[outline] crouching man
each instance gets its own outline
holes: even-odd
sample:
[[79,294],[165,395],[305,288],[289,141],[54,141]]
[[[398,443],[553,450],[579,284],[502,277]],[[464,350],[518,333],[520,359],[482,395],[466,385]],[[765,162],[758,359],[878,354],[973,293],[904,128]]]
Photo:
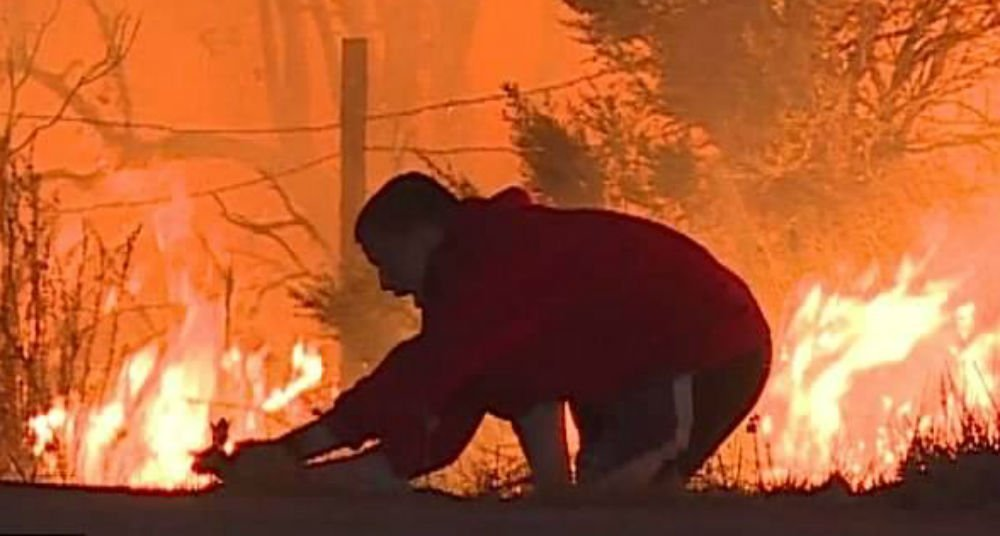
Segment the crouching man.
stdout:
[[[378,268],[382,288],[399,296],[411,296],[422,312],[421,333],[395,347],[377,368],[341,395],[332,408],[315,421],[274,440],[247,443],[223,461],[195,460],[198,468],[218,474],[224,482],[313,472],[302,470],[306,461],[327,451],[376,440],[376,446],[357,456],[322,467],[322,472],[345,487],[372,490],[405,490],[409,480],[448,465],[462,452],[486,413],[511,421],[530,466],[536,490],[555,490],[565,486],[632,487],[668,482],[683,484],[746,417],[762,392],[771,359],[770,329],[748,286],[695,241],[664,225],[611,211],[591,209],[557,209],[532,203],[524,190],[509,188],[490,198],[458,199],[431,177],[413,172],[394,177],[370,199],[357,218],[355,236],[369,260]],[[562,408],[567,403],[581,434],[576,475],[570,475]]]

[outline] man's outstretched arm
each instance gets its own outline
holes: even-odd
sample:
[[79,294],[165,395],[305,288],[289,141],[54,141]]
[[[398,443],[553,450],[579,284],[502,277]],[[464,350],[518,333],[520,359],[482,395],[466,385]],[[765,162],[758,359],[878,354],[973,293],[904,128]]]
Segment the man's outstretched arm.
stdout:
[[468,444],[484,416],[484,412],[470,407],[456,409],[440,419],[433,419],[434,424],[421,433],[390,434],[373,447],[350,457],[316,463],[310,466],[307,472],[309,480],[321,486],[362,491],[389,492],[408,490],[410,480],[446,466],[455,460]]
[[416,338],[400,342],[374,370],[340,395],[332,407],[315,420],[280,437],[276,441],[292,452],[299,461],[304,461],[332,450],[343,448],[359,449],[366,442],[373,439],[381,439],[389,430],[406,424],[419,416],[413,404],[418,398],[415,394],[421,386],[413,384],[418,375],[414,371],[421,348]]
[[409,490],[409,483],[407,479],[399,477],[394,471],[391,464],[379,445],[347,458],[321,462],[310,466],[307,472],[309,481],[321,487],[368,492],[397,492]]
[[251,476],[259,472],[258,468],[272,467],[290,471],[296,467],[301,468],[307,460],[329,451],[344,448],[358,449],[368,440],[381,438],[389,429],[398,427],[414,417],[406,406],[396,402],[396,396],[412,389],[411,380],[415,375],[409,372],[413,340],[398,344],[374,371],[338,397],[332,408],[315,420],[275,439],[246,441],[238,444],[234,455],[226,455],[222,449],[223,441],[196,456],[193,464],[195,471],[213,473],[221,477],[239,478],[243,471]]
[[321,417],[311,422],[290,431],[274,440],[289,451],[295,460],[303,463],[321,454],[347,446],[344,440],[337,437],[327,419]]

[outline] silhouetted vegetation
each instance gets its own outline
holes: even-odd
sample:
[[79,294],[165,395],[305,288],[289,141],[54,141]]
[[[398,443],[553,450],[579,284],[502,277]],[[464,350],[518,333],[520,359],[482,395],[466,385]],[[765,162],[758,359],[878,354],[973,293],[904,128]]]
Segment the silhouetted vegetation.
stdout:
[[777,310],[788,292],[804,273],[820,272],[834,260],[846,262],[899,257],[901,244],[909,244],[923,209],[913,211],[915,199],[963,195],[963,185],[953,178],[926,174],[914,182],[922,156],[961,146],[996,150],[997,125],[967,92],[998,72],[1000,17],[993,2],[904,1],[679,1],[673,2],[564,0],[578,16],[569,26],[593,52],[596,62],[619,73],[612,80],[594,84],[577,99],[557,104],[528,102],[511,89],[515,146],[521,149],[529,181],[558,204],[587,202],[659,217],[699,236],[729,260],[754,283],[770,310]]

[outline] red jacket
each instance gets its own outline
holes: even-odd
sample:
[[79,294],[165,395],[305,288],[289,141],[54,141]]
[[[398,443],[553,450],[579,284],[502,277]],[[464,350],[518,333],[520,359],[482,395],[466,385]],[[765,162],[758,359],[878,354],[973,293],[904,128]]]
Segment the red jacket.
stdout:
[[652,370],[683,373],[714,367],[757,349],[770,352],[770,330],[747,285],[692,239],[654,222],[610,211],[556,209],[532,204],[523,190],[511,188],[492,198],[463,200],[440,248],[433,254],[427,274],[422,333],[396,347],[377,369],[342,395],[324,419],[348,445],[357,446],[367,439],[381,439],[381,447],[399,475],[410,477],[447,465],[461,452],[486,411],[510,419],[540,402],[566,400],[601,402]]

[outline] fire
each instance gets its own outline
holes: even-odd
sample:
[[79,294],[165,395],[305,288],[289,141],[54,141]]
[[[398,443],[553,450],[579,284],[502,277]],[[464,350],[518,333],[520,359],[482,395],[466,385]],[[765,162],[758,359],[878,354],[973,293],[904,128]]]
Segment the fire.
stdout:
[[[61,402],[45,413],[31,419],[29,425],[35,439],[34,452],[40,456],[58,440],[72,466],[74,480],[85,484],[168,488],[204,486],[209,480],[191,473],[192,454],[210,445],[210,421],[214,404],[230,399],[246,404],[242,415],[233,427],[234,440],[257,436],[264,431],[260,412],[275,413],[287,407],[295,398],[318,384],[323,372],[322,357],[317,350],[301,342],[294,347],[292,355],[293,368],[300,373],[286,386],[277,389],[265,399],[260,364],[263,353],[245,354],[236,348],[222,349],[218,335],[221,325],[216,304],[196,302],[189,306],[184,322],[169,335],[165,344],[152,344],[130,355],[119,374],[115,387],[102,404],[94,408],[64,407]],[[234,363],[257,363],[255,367],[239,368]],[[254,385],[248,392],[241,387]]]
[[58,429],[62,428],[66,420],[66,411],[61,400],[57,400],[54,406],[46,413],[34,417],[29,420],[28,426],[34,435],[35,439],[32,449],[35,456],[40,456],[49,446],[53,444]]
[[816,487],[839,474],[854,491],[862,491],[897,480],[914,438],[954,452],[961,446],[971,428],[995,444],[998,439],[998,341],[1000,322],[983,314],[964,277],[929,277],[928,261],[903,260],[889,288],[878,289],[874,271],[859,279],[851,290],[835,291],[819,283],[810,286],[777,340],[775,367],[758,409],[760,419],[762,480],[765,486]]
[[307,416],[309,408],[300,397],[319,386],[324,376],[323,356],[316,347],[300,340],[291,351],[292,379],[283,386],[271,387],[267,378],[271,351],[265,346],[249,351],[227,341],[227,303],[224,296],[212,296],[195,275],[206,272],[190,256],[192,207],[181,192],[172,203],[151,215],[156,247],[163,257],[139,267],[124,287],[105,296],[101,307],[108,313],[121,306],[125,295],[140,290],[155,270],[164,269],[167,291],[180,313],[163,336],[126,355],[101,399],[84,404],[78,399],[58,400],[52,408],[27,422],[33,452],[48,469],[64,466],[63,474],[76,483],[151,488],[197,488],[209,484],[211,478],[191,472],[193,454],[211,445],[210,422],[224,414],[230,421],[230,440],[235,441],[269,435],[268,418],[284,429]]
[[[888,283],[881,283],[875,270],[845,285],[818,282],[807,287],[786,323],[777,331],[775,369],[759,404],[760,478],[766,489],[781,486],[816,487],[838,474],[855,490],[864,490],[896,480],[915,438],[955,451],[964,443],[971,428],[995,443],[1000,440],[997,403],[1000,398],[1000,316],[995,305],[982,299],[991,293],[974,271],[943,270],[928,259],[904,259]],[[33,453],[47,464],[58,454],[71,480],[86,484],[168,488],[204,486],[208,481],[191,473],[192,455],[211,443],[210,421],[224,413],[230,422],[229,438],[235,441],[269,434],[267,424],[274,420],[282,429],[312,417],[302,397],[320,387],[325,374],[323,357],[316,348],[300,340],[289,355],[290,379],[276,387],[267,382],[271,352],[265,345],[249,349],[228,342],[227,300],[205,291],[197,282],[204,268],[192,265],[189,200],[179,193],[177,201],[152,214],[151,221],[162,262],[137,265],[124,285],[103,297],[102,310],[113,312],[146,286],[156,284],[158,268],[164,270],[168,293],[181,312],[163,336],[125,355],[100,401],[61,400],[26,423]],[[567,440],[574,452],[579,444],[575,425],[567,418]],[[960,263],[993,274],[968,256]],[[324,393],[324,402],[338,393]]]
[[268,413],[281,409],[303,392],[319,383],[323,373],[323,369],[321,356],[310,352],[299,344],[293,349],[292,362],[293,370],[297,373],[297,377],[285,387],[277,389],[262,403],[261,408]]
[[[168,488],[204,486],[209,480],[191,473],[192,454],[207,447],[211,442],[209,426],[213,403],[226,399],[228,395],[220,389],[225,371],[221,364],[223,356],[242,361],[246,358],[237,348],[222,352],[210,346],[213,341],[197,339],[205,333],[189,329],[204,318],[190,312],[187,321],[168,339],[175,341],[161,350],[155,344],[134,353],[120,372],[117,385],[104,404],[91,409],[83,408],[68,411],[60,405],[32,419],[30,425],[35,437],[35,454],[40,455],[58,437],[75,469],[74,480],[85,484]],[[320,353],[300,342],[293,350],[293,360],[308,371],[266,399],[258,395],[246,401],[247,412],[234,429],[236,439],[259,435],[262,431],[261,421],[253,412],[276,412],[303,392],[317,385],[322,374],[322,362]],[[232,371],[229,384],[245,383],[247,379]]]

